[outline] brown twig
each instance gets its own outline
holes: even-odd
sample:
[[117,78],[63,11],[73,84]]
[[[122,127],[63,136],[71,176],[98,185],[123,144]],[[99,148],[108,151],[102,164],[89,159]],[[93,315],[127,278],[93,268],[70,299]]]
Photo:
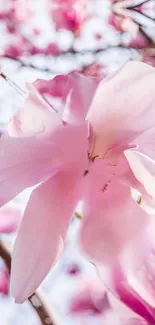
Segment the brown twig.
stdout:
[[[150,47],[149,48],[137,47],[130,47],[130,45],[126,46],[121,45],[115,46],[109,46],[105,48],[95,49],[97,50],[91,50],[77,51],[77,52],[73,49],[72,49],[69,51],[62,52],[61,54],[56,57],[57,56],[51,56],[52,59],[52,57],[56,59],[62,56],[71,55],[82,54],[84,55],[89,53],[94,54],[94,56],[99,53],[103,53],[107,50],[115,49],[119,49],[130,50],[130,51],[135,50],[141,53],[144,53],[148,51],[154,52],[155,50],[155,43],[152,43]],[[17,62],[20,63],[20,67],[26,67],[34,69],[40,71],[44,72],[48,72],[52,74],[55,73],[57,73],[58,72],[50,69],[51,68],[45,67],[46,68],[38,67],[31,63],[27,63],[22,60],[23,59],[18,58],[14,58],[10,56],[6,55],[8,56],[3,56],[6,58]],[[146,39],[147,37],[150,42],[150,38],[145,35]],[[142,29],[141,32],[143,33]],[[82,69],[83,71],[83,68]]]
[[[57,322],[51,310],[51,307],[48,301],[47,297],[45,297],[43,292],[42,291],[38,289],[28,300],[29,302],[35,310],[40,320],[42,325],[56,325]],[[11,267],[11,256],[8,247],[1,242],[3,241],[0,241],[0,255],[5,262],[6,265],[10,273]]]
[[9,272],[10,272],[11,268],[11,259],[10,255],[9,250],[5,248],[4,243],[3,245],[2,241],[0,241],[0,255],[2,258],[4,260]]

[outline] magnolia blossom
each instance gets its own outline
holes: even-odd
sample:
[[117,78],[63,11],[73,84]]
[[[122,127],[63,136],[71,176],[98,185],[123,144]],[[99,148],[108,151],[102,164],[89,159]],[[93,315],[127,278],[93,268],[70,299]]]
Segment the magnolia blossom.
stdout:
[[67,29],[75,33],[77,33],[81,28],[84,22],[88,16],[88,0],[52,0],[54,1],[49,0],[50,12],[51,12],[52,20],[55,24],[57,30],[62,29]]
[[[7,133],[2,136],[0,143],[0,205],[2,206],[27,187],[38,185],[32,193],[24,214],[14,247],[12,265],[12,292],[17,302],[22,302],[33,293],[48,272],[55,260],[60,241],[60,237],[64,239],[70,218],[79,200],[83,201],[83,222],[80,237],[82,248],[91,258],[107,264],[112,263],[145,225],[148,220],[148,215],[144,209],[155,194],[154,189],[154,143],[153,139],[155,122],[153,113],[155,97],[154,89],[155,71],[151,66],[137,62],[128,62],[120,70],[101,82],[97,79],[84,77],[77,73],[72,73],[67,76],[59,76],[59,81],[63,78],[63,85],[58,98],[59,106],[52,95],[49,102],[36,88],[38,84],[28,85],[30,93],[24,105],[10,121]],[[138,189],[142,194],[142,207],[133,199],[130,191],[131,187]]]

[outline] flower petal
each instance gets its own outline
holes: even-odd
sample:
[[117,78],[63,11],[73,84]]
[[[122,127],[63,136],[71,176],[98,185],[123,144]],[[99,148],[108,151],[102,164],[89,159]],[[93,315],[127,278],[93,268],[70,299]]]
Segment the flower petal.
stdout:
[[145,321],[145,319],[141,317],[137,314],[131,309],[127,307],[124,303],[120,302],[114,295],[109,292],[108,296],[111,307],[112,310],[115,315],[117,315],[118,319],[118,324],[116,320],[116,322],[111,322],[107,324],[112,324],[129,325],[148,325],[147,321]]
[[[147,215],[132,198],[128,188],[122,185],[114,178],[113,181],[104,183],[102,178],[101,171],[103,172],[103,168],[98,161],[95,167],[95,163],[91,171],[87,176],[87,185],[88,189],[86,194],[83,214],[85,219],[84,220],[81,232],[81,240],[84,251],[97,260],[105,263],[112,262],[119,254],[126,244],[128,244],[134,238],[144,225],[147,220]],[[109,175],[105,170],[107,180]]]
[[[57,76],[51,80],[37,80],[34,85],[43,97],[47,100],[48,95],[48,102],[52,103],[52,105],[55,109],[59,111],[60,107],[60,103],[55,101],[54,96],[61,101],[61,105],[64,109],[61,109],[62,115],[62,119],[67,122],[74,123],[79,123],[83,122],[86,116],[88,110],[93,98],[96,89],[101,79],[97,78],[87,77],[77,72],[72,72],[67,75],[63,75]],[[57,107],[56,103],[59,103],[59,108]]]
[[[118,296],[120,300],[135,312],[145,319],[150,323],[154,323],[154,319],[152,315],[149,311],[148,309],[149,305],[142,298],[134,289],[132,286],[130,286],[120,265],[118,264],[112,268],[112,278],[113,286],[112,290],[114,294]],[[109,288],[109,283],[108,286]]]
[[75,124],[83,122],[87,114],[89,108],[91,104],[94,94],[99,83],[99,78],[95,78],[87,77],[79,73],[75,72],[68,74],[68,80],[66,86],[65,92],[63,97],[63,101],[65,104],[64,111],[62,117],[62,119],[66,121],[66,122],[75,123]]
[[30,92],[28,97],[25,102],[23,107],[12,117],[8,126],[8,132],[10,136],[15,137],[26,137],[40,135],[45,135],[52,129],[56,127],[56,125],[60,124],[59,116],[54,111],[51,106],[47,103],[32,84],[27,84],[27,87]]
[[9,137],[5,135],[0,141],[0,207],[12,199],[25,189],[25,188],[33,186],[48,178],[58,170],[61,164],[62,158],[62,152],[56,148],[57,147],[47,140],[40,140],[34,137],[22,138],[15,138]]
[[35,87],[43,97],[46,95],[48,95],[52,97],[58,97],[62,98],[64,94],[66,83],[67,83],[68,75],[59,75],[50,80],[37,79],[34,83],[33,81],[34,88]]
[[[155,78],[155,69],[145,63],[131,61],[126,64],[116,73],[111,77],[104,80],[99,86],[97,90],[88,114],[87,118],[90,122],[93,132],[95,138],[90,139],[91,155],[103,157],[107,151],[115,145],[127,144],[141,133],[154,126],[155,122],[154,115],[154,110],[155,94],[154,90]],[[92,143],[95,139],[94,145],[92,148]],[[136,93],[138,88],[138,94]]]
[[143,184],[146,190],[149,194],[155,198],[155,161],[150,158],[144,154],[135,150],[129,149],[130,150],[125,150],[125,152],[124,153],[133,172],[135,176],[138,180],[140,182]]
[[155,160],[155,144],[154,146],[155,140],[155,127],[153,127],[149,129],[142,133],[141,133],[139,137],[134,139],[131,144],[133,147],[137,146],[137,150],[141,152],[146,155]]
[[21,303],[33,293],[47,274],[55,260],[57,253],[60,236],[64,238],[67,228],[69,220],[72,215],[73,210],[76,204],[77,196],[77,190],[76,185],[79,173],[76,169],[70,169],[64,172],[60,172],[34,190],[31,196],[23,218],[21,224],[14,247],[12,258],[11,290],[13,295],[18,303]]

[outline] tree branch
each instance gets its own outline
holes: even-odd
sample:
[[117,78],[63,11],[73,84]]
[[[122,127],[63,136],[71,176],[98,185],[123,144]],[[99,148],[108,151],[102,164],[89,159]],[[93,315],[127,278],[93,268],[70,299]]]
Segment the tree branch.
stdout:
[[[73,49],[63,52],[59,55],[57,56],[53,56],[53,58],[57,58],[63,56],[70,55],[70,54],[74,55],[79,54],[79,53],[84,55],[89,53],[94,54],[94,56],[99,53],[101,53],[107,50],[112,49],[118,49],[131,50],[135,50],[142,54],[147,54],[151,53],[151,56],[155,56],[155,45],[153,42],[150,47],[146,48],[138,48],[127,46],[120,45],[116,46],[111,46],[103,49],[92,50],[76,51]],[[5,56],[3,57],[17,62],[20,64],[20,67],[26,67],[34,69],[39,71],[52,73],[56,73],[58,71],[54,71],[47,67],[44,68],[38,67],[35,65],[31,63],[27,63],[22,60],[23,59],[18,58],[14,58],[10,56]],[[150,42],[150,38],[145,35],[146,39],[147,37]],[[140,27],[140,30],[143,34],[143,31]],[[79,71],[83,71],[83,68],[82,69]],[[86,66],[84,67],[85,69],[86,67]],[[89,68],[89,65],[88,66]]]
[[[29,302],[35,310],[40,320],[42,325],[55,325],[57,324],[56,317],[54,317],[52,311],[51,312],[51,307],[46,296],[44,294],[39,288],[28,300]],[[6,265],[10,273],[11,267],[11,256],[8,248],[0,241],[0,255],[5,262]]]

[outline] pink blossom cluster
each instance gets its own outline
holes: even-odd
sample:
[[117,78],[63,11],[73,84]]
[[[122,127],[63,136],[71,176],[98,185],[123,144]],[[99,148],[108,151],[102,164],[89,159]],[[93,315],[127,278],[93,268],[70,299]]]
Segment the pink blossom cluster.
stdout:
[[82,27],[82,26],[86,19],[88,19],[89,15],[88,7],[89,1],[87,0],[67,0],[69,1],[63,0],[57,0],[51,1],[53,0],[48,0],[49,2],[49,8],[51,15],[52,20],[55,24],[57,30],[62,29],[66,29],[71,31],[75,34],[77,35]]
[[[40,24],[36,24],[37,11],[33,5],[33,0],[7,0],[6,4],[4,4],[0,12],[0,23],[3,23],[6,30],[6,38],[9,33],[9,41],[0,49],[1,61],[3,65],[3,58],[12,59],[20,62],[21,66],[25,66],[25,57],[30,60],[34,56],[48,57],[58,57],[66,54],[75,56],[80,53],[76,45],[76,41],[80,42],[80,38],[87,24],[93,19],[98,18],[99,24],[103,19],[102,12],[97,14],[92,10],[92,0],[47,0],[45,14],[49,23],[49,30],[45,33]],[[149,4],[152,0],[146,1],[145,0],[134,2],[133,0],[113,1],[109,0],[111,3],[108,20],[109,29],[113,27],[117,37],[119,32],[119,41],[116,46],[127,48],[132,48],[137,49],[137,55],[139,59],[154,66],[154,59],[155,55],[154,50],[151,54],[144,49],[153,47],[153,39],[148,32],[149,26],[153,26],[153,17],[152,12],[149,8]],[[94,32],[94,44],[96,44],[94,49],[89,48],[88,51],[94,55],[94,64],[96,65],[98,74],[104,69],[106,63],[97,61],[97,53],[104,51],[112,45],[105,33]],[[72,32],[73,40],[72,44],[65,51],[58,40],[57,34],[61,31]],[[90,76],[92,72],[92,63],[88,63],[79,70],[85,73],[85,67]],[[44,43],[40,39],[44,39],[48,33],[56,36],[53,39]],[[148,19],[147,24],[144,24],[146,18]],[[29,66],[36,67],[30,62]],[[27,26],[27,31],[25,34],[25,26]],[[96,6],[98,0],[95,0]]]

